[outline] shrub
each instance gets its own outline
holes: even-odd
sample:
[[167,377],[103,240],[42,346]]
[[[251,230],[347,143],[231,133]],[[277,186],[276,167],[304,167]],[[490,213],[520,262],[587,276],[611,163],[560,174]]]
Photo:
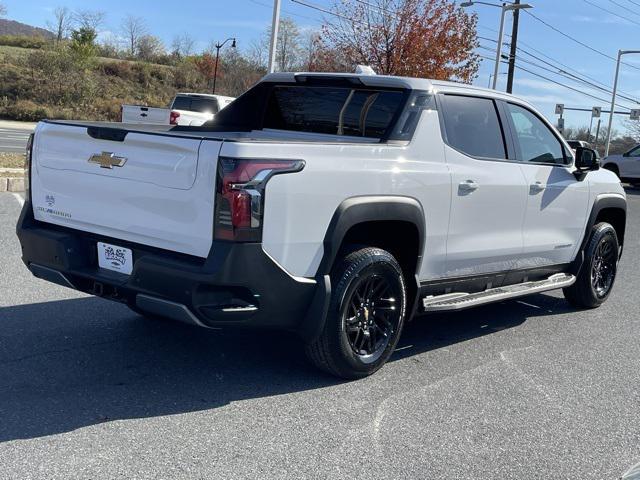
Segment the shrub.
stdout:
[[3,45],[16,47],[32,49],[42,49],[51,44],[51,41],[46,39],[42,37],[22,36],[18,35],[0,35],[0,45]]
[[3,108],[0,108],[0,116],[19,121],[38,121],[50,117],[50,113],[48,109],[29,100],[19,100]]

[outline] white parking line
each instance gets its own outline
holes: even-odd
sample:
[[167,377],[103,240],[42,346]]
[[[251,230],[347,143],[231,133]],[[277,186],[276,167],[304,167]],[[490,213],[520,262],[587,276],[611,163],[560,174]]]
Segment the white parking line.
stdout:
[[12,194],[16,199],[19,203],[21,208],[23,206],[25,202],[24,198],[18,193],[12,193]]

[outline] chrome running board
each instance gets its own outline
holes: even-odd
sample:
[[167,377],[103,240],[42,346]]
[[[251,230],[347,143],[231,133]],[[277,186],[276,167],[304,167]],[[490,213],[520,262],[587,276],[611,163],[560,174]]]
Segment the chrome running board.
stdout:
[[513,285],[489,289],[478,293],[466,293],[462,292],[445,294],[436,296],[428,296],[423,299],[423,312],[452,311],[460,310],[498,301],[510,299],[556,289],[564,288],[572,285],[577,280],[574,275],[560,273],[555,274],[544,280],[520,283]]

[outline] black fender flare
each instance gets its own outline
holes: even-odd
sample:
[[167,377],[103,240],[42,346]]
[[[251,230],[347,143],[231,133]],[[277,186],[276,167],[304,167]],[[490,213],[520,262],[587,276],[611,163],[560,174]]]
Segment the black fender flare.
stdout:
[[402,196],[378,195],[374,196],[362,196],[352,197],[343,201],[336,210],[330,222],[323,242],[324,254],[316,275],[329,274],[339,252],[340,247],[347,232],[353,227],[362,223],[380,221],[402,221],[413,224],[417,228],[419,237],[418,257],[416,267],[416,274],[420,265],[423,253],[425,240],[425,214],[421,204],[414,198]]
[[[585,231],[580,248],[571,267],[571,273],[578,274],[584,262],[584,253],[589,239],[589,235],[596,222],[598,216],[602,210],[611,208],[620,210],[624,212],[626,222],[627,204],[625,199],[621,194],[601,194],[597,196],[592,207],[586,226]],[[624,242],[624,230],[618,239],[620,246],[620,256],[622,253],[622,249]]]
[[417,228],[419,237],[418,256],[413,278],[415,283],[416,298],[413,305],[407,305],[408,316],[412,316],[416,309],[420,284],[417,273],[422,261],[425,242],[426,223],[424,210],[419,202],[412,197],[388,195],[376,195],[374,196],[358,196],[349,198],[343,201],[335,211],[327,229],[323,243],[324,253],[316,274],[317,287],[315,296],[298,333],[302,336],[305,341],[312,341],[320,334],[324,326],[329,306],[331,294],[330,272],[340,250],[343,240],[350,229],[359,224],[378,221],[404,221],[412,224]]

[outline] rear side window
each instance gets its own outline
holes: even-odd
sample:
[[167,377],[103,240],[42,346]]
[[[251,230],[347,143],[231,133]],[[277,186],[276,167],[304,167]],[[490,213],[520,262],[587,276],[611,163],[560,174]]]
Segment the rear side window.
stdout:
[[448,144],[460,151],[470,156],[493,159],[506,159],[506,151],[503,133],[494,101],[490,99],[453,95],[444,95],[442,99],[443,107],[443,116]]
[[565,158],[564,149],[559,139],[554,135],[549,127],[532,112],[520,106],[512,104],[508,104],[508,109],[514,126],[518,147],[518,159],[527,162],[540,163],[561,164],[565,164]]
[[216,98],[206,98],[182,96],[177,96],[174,100],[171,108],[175,110],[180,110],[197,112],[202,113],[212,113],[214,114],[218,112],[218,104]]
[[191,104],[191,99],[188,97],[180,96],[176,96],[172,105],[171,108],[177,110],[190,110]]
[[193,98],[191,102],[191,106],[190,110],[193,111],[203,113],[214,114],[218,112],[218,104],[216,99],[200,98]]
[[396,115],[403,106],[403,92],[359,89],[344,87],[277,86],[272,89],[268,102],[263,127],[275,129],[336,135],[355,136],[381,139],[386,136]]
[[640,157],[640,147],[637,147],[629,152],[628,156],[631,157]]

